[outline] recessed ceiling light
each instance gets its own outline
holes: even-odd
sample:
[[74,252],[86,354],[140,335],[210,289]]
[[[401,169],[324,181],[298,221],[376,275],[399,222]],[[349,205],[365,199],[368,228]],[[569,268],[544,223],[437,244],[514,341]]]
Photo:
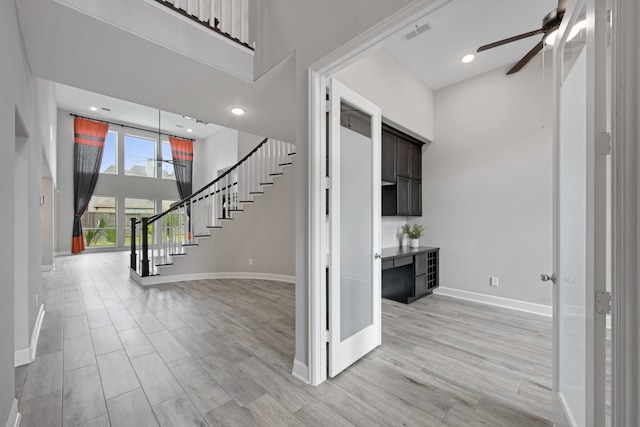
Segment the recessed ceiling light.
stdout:
[[193,133],[193,130],[189,128],[188,130],[187,128],[187,132],[191,133],[192,131]]
[[475,55],[471,54],[466,54],[468,55],[463,56],[461,60],[462,63],[468,63],[472,62],[475,58]]
[[90,110],[95,112],[96,110],[97,112],[97,108],[95,106],[91,106],[90,109]]
[[240,116],[245,114],[246,112],[247,111],[243,108],[239,107],[232,107],[231,110],[232,114]]

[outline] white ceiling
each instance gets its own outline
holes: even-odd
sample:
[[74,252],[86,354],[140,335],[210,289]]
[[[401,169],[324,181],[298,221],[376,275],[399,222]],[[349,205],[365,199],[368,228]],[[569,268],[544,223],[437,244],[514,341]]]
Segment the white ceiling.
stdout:
[[[195,139],[204,139],[223,128],[214,124],[202,124],[185,118],[181,115],[165,111],[160,111],[160,118],[158,109],[145,106],[57,83],[56,88],[56,95],[58,108],[71,111],[76,114],[101,120],[115,122],[119,124],[129,124],[139,127],[146,128],[152,131],[157,131],[160,123],[160,128],[163,133]],[[96,107],[97,111],[92,111],[90,107]]]
[[[385,49],[402,63],[432,89],[436,90],[472,77],[505,66],[505,71],[523,57],[543,36],[538,35],[476,54],[477,47],[540,28],[544,16],[557,7],[557,0],[452,0],[419,22],[418,26],[428,22],[431,29],[409,40],[405,40],[403,36],[391,40]],[[476,55],[475,60],[467,65],[460,62],[461,58],[470,52]]]
[[[45,2],[52,10],[22,14],[32,67],[39,77],[79,86],[131,100],[167,108],[208,121],[213,121],[225,126],[288,140],[294,140],[293,114],[289,106],[294,105],[295,91],[290,90],[295,79],[295,61],[291,55],[254,84],[242,82],[214,69],[197,64],[124,31],[86,17],[79,19],[76,13],[53,2]],[[474,52],[481,45],[539,28],[543,17],[557,5],[557,0],[444,0],[443,5],[417,24],[428,23],[431,29],[407,41],[402,37],[409,29],[384,47],[429,87],[435,90],[504,66],[505,72],[538,42],[542,36],[536,36],[477,54],[476,60],[469,64],[461,64],[460,59],[466,54]],[[158,110],[57,83],[58,104],[60,108],[104,120],[128,123],[155,130],[158,126]],[[174,114],[162,111],[161,124],[163,132],[194,138],[205,138],[221,128],[214,125],[200,125]],[[79,60],[67,46],[77,41],[78,25],[86,25],[92,29],[80,32],[92,40],[86,41],[100,53],[96,58]],[[244,118],[231,117],[228,108],[232,105],[244,105],[248,111]],[[99,60],[117,56],[124,58],[118,63],[128,63],[128,67],[112,66]],[[42,28],[42,20],[36,19],[45,12],[57,18],[44,21],[52,28]],[[74,22],[75,28],[70,31],[66,21]],[[189,75],[186,79],[176,79],[176,75]],[[98,112],[89,111],[90,106],[98,107]],[[140,51],[150,51],[141,59]],[[153,69],[155,73],[145,73],[146,69]],[[102,107],[112,109],[108,113]]]

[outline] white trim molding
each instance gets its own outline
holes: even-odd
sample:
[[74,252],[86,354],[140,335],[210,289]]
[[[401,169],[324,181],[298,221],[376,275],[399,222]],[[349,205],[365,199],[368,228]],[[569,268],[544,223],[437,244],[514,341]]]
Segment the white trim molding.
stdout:
[[28,364],[35,360],[36,354],[37,345],[45,313],[44,307],[41,303],[38,314],[31,337],[30,346],[27,348],[16,350],[14,354],[14,366],[16,367]]
[[137,283],[142,286],[152,286],[177,282],[198,280],[221,279],[245,279],[260,280],[277,281],[294,284],[295,282],[295,276],[283,275],[266,273],[244,272],[228,272],[206,273],[200,273],[177,275],[158,275],[143,277],[139,276],[133,269],[130,269],[130,277]]
[[18,400],[14,398],[12,404],[11,409],[6,425],[6,427],[19,427],[21,419],[21,415],[18,411]]
[[506,298],[489,295],[445,287],[439,287],[433,292],[436,294],[466,300],[472,301],[484,304],[491,305],[514,310],[550,317],[552,316],[552,306],[528,302],[520,300]]
[[308,366],[299,360],[298,359],[294,359],[292,374],[294,377],[301,381],[305,384],[309,384],[309,373]]
[[55,264],[50,264],[52,265],[43,265],[42,268],[42,272],[55,271]]

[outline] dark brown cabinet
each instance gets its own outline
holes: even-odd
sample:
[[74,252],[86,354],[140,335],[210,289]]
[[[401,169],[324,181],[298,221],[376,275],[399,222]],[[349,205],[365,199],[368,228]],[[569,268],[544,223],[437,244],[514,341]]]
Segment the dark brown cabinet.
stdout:
[[382,157],[381,161],[382,193],[382,216],[421,216],[422,212],[421,182],[422,156],[422,142],[415,139],[383,123],[382,130]]
[[402,247],[398,248],[382,248],[382,297],[404,303],[410,303],[430,294],[439,286],[438,268],[439,256],[439,248],[431,247],[407,248]]
[[396,149],[395,142],[396,144],[395,136],[388,133],[382,132],[381,153],[381,178],[383,185],[395,183],[396,173]]

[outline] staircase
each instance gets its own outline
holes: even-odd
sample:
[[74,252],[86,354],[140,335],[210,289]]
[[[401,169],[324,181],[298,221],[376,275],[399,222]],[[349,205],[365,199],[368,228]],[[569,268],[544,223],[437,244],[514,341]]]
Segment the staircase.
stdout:
[[[197,246],[199,239],[215,238],[212,234],[243,213],[246,207],[254,203],[255,199],[263,195],[265,187],[274,185],[274,180],[284,174],[284,170],[292,164],[295,146],[285,142],[266,138],[247,155],[223,174],[196,192],[173,205],[170,209],[151,217],[131,220],[131,242],[130,263],[131,277],[141,284],[162,283],[157,276],[164,274],[173,265],[176,258],[188,256],[187,248]],[[155,276],[154,280],[144,282],[146,277]]]

